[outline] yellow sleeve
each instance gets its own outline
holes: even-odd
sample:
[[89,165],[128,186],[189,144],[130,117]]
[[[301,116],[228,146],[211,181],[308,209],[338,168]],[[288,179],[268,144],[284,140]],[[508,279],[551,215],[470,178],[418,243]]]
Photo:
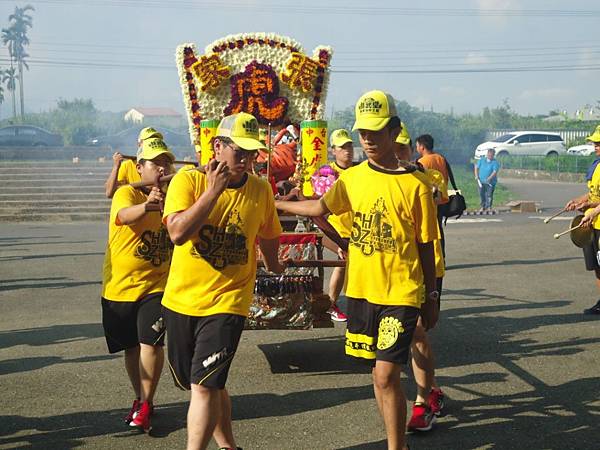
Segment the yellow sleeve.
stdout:
[[130,174],[132,164],[133,166],[133,161],[129,160],[124,160],[121,164],[118,171],[117,180],[118,184],[128,184],[134,182],[134,180],[132,180]]
[[346,185],[346,181],[344,175],[342,174],[329,190],[322,198],[328,210],[333,214],[338,215],[351,210],[351,205],[347,194]]
[[415,225],[415,231],[418,243],[427,243],[441,238],[440,237],[438,225],[436,208],[431,191],[427,186],[423,184],[423,188],[418,190],[417,191],[417,196],[412,207],[412,214]]
[[135,193],[134,188],[127,186],[122,187],[118,188],[113,197],[111,205],[110,222],[118,226],[122,225],[118,220],[117,216],[120,210],[138,204],[135,200]]
[[282,228],[274,204],[274,200],[271,188],[266,182],[261,182],[261,186],[263,189],[263,197],[265,204],[263,220],[257,234],[260,238],[267,239],[274,239],[280,236],[282,232]]
[[[193,205],[197,199],[191,173],[188,171],[179,171],[173,178],[169,184],[165,201],[165,206],[163,216],[163,223],[165,222],[167,217],[171,214],[183,211],[187,209]],[[201,181],[200,183],[201,187],[203,184]]]

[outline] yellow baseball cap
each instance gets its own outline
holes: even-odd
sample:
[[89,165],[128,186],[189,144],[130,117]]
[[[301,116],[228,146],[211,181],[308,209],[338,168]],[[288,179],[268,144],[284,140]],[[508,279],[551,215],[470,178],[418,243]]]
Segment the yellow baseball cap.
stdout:
[[359,129],[378,131],[384,128],[392,117],[397,116],[395,101],[391,95],[379,90],[375,90],[363,94],[356,103],[355,112],[356,119],[352,131]]
[[163,135],[155,129],[151,127],[147,127],[140,130],[138,137],[138,141],[143,141],[147,139],[154,138],[158,138],[162,140],[163,139]]
[[396,140],[396,142],[405,145],[409,145],[411,141],[411,138],[406,126],[405,126],[404,122],[401,122],[401,131]]
[[330,140],[332,147],[341,147],[347,143],[353,143],[352,139],[349,132],[345,129],[337,129],[331,133]]
[[596,143],[596,142],[600,142],[600,125],[598,125],[595,130],[594,133],[589,136],[586,137],[586,140],[589,141]]
[[259,130],[258,123],[255,117],[250,114],[243,112],[223,117],[217,129],[216,137],[226,137],[230,139],[243,150],[252,151],[262,149],[266,149],[266,145],[259,141]]
[[137,162],[140,162],[140,160],[152,160],[163,154],[167,155],[171,161],[171,162],[175,162],[175,157],[163,140],[159,138],[149,138],[142,141],[142,145],[137,154]]

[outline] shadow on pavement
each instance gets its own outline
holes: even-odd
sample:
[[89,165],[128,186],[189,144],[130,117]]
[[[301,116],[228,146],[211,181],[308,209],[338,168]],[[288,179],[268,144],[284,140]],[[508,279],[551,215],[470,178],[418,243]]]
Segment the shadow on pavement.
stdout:
[[99,356],[95,356],[67,359],[60,357],[51,356],[49,357],[35,357],[12,359],[0,361],[0,375],[6,375],[16,373],[20,373],[40,369],[57,364],[74,363],[82,363],[109,360],[119,358],[119,356],[113,355],[101,355]]
[[10,330],[0,332],[0,348],[7,348],[20,345],[40,346],[51,345],[61,343],[72,342],[96,338],[105,336],[104,335],[101,323],[90,323],[86,324],[64,324],[45,327]]
[[[69,279],[64,277],[57,278],[22,279],[8,280],[3,280],[3,284],[0,288],[0,292],[4,292],[25,289],[37,289],[42,288],[59,289],[82,286],[93,285],[97,285],[101,284],[101,281],[63,281]],[[55,281],[57,282],[45,283],[40,281]]]
[[90,256],[102,255],[106,254],[103,252],[88,252],[84,253],[74,253],[68,254],[64,253],[48,254],[17,256],[12,256],[0,257],[0,262],[15,261],[23,260],[40,259],[46,259],[64,257]]
[[536,259],[532,260],[507,260],[496,262],[484,262],[478,263],[460,264],[450,265],[446,267],[446,270],[454,270],[476,268],[495,266],[529,265],[548,264],[553,263],[564,262],[574,260],[580,260],[582,257],[564,257],[562,258]]
[[[173,431],[185,427],[185,416],[187,409],[187,404],[181,403],[173,406],[156,408],[152,423],[153,429],[148,436],[122,422],[129,409],[116,409],[108,411],[100,411],[80,412],[46,417],[0,416],[0,447],[52,449],[60,450],[78,448],[90,443],[85,438],[96,437],[108,437],[113,441],[110,447],[115,448],[146,448],[152,446],[152,439],[165,437]],[[11,435],[27,432],[27,435],[15,436]]]
[[[564,300],[542,302],[507,298],[478,289],[444,291],[444,298],[451,303],[453,296],[463,296],[468,300],[498,300],[503,304],[476,304],[442,311],[441,323],[432,335],[437,368],[459,368],[494,363],[485,370],[457,377],[439,376],[441,388],[462,392],[467,401],[454,402],[448,398],[446,410],[447,418],[440,420],[432,432],[409,436],[411,448],[560,448],[585,449],[598,448],[598,418],[600,414],[600,377],[575,379],[559,385],[544,380],[553,380],[552,374],[542,372],[543,380],[536,371],[526,369],[538,358],[582,355],[582,364],[586,364],[585,348],[600,343],[600,338],[580,338],[574,333],[567,339],[557,338],[550,342],[540,342],[535,338],[543,333],[535,331],[542,327],[570,326],[574,330],[577,324],[593,320],[581,314],[561,313],[555,309],[568,306],[571,302]],[[350,373],[357,367],[343,357],[343,338],[307,339],[259,346],[266,356],[274,373]],[[335,392],[324,390],[312,400],[314,408],[327,407],[327,397]],[[385,449],[385,441],[376,441],[344,449]],[[407,386],[407,398],[414,398],[416,390],[409,372]],[[366,399],[373,398],[372,388],[364,385],[359,393]]]

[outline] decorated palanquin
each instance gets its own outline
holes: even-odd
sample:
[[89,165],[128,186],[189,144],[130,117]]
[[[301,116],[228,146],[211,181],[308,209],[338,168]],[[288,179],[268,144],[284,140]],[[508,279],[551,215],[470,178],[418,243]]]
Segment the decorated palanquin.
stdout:
[[[327,123],[323,120],[332,48],[319,45],[309,57],[298,42],[290,38],[268,33],[234,34],[211,43],[201,52],[190,42],[177,47],[176,58],[184,101],[187,112],[191,142],[200,154],[202,165],[214,158],[212,142],[221,117],[244,111],[255,116],[261,128],[267,130],[266,142],[271,151],[260,154],[258,160],[266,164],[265,176],[274,184],[286,180],[300,188],[306,197],[314,196],[310,178],[319,167],[327,163]],[[326,313],[330,300],[323,293],[323,267],[296,267],[286,269],[285,275],[272,275],[258,268],[254,301],[247,325],[252,328],[309,328],[313,326],[327,326],[331,324]],[[285,234],[280,243],[280,257],[301,260],[322,260],[321,234],[309,232]],[[276,142],[291,128],[299,131],[298,137],[293,132],[286,143]]]

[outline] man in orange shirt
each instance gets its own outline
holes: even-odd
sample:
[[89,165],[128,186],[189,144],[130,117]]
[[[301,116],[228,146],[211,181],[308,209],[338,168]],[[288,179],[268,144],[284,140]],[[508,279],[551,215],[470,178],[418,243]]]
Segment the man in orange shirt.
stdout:
[[[432,136],[427,133],[416,138],[416,149],[419,155],[417,160],[424,168],[437,170],[439,172],[443,175],[446,186],[448,186],[449,178],[449,166],[444,156],[435,152],[434,149],[434,140]],[[445,258],[445,238],[442,223],[444,209],[444,205],[448,202],[447,198],[438,204],[438,212],[437,210],[438,221],[441,237],[441,241],[442,251]]]

